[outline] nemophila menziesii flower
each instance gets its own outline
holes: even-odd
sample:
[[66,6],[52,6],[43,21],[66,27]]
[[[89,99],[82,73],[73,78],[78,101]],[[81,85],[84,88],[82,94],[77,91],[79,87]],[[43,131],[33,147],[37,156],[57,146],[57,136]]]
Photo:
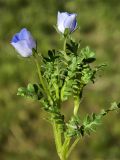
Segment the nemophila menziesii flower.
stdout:
[[35,49],[36,49],[36,42],[33,38],[30,32],[25,28],[23,28],[20,32],[15,34],[12,39],[11,42],[11,44],[22,57],[28,57],[32,55],[32,50]]
[[70,14],[66,12],[60,12],[62,13],[58,12],[57,21],[57,26],[58,30],[62,33],[64,33],[65,29],[68,28],[70,32],[72,32],[76,29],[77,25],[76,16],[78,15],[74,14],[76,13]]

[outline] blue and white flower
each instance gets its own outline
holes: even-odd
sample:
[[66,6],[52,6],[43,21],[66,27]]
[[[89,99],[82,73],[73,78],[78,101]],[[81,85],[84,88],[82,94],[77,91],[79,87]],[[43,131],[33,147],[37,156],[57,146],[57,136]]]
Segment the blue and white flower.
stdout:
[[58,12],[57,21],[57,27],[60,32],[64,34],[65,29],[68,28],[70,32],[72,32],[76,29],[77,25],[76,16],[78,15],[74,14],[76,13],[70,14],[66,12],[60,12],[62,13]]
[[36,49],[36,42],[33,38],[30,32],[25,28],[23,28],[20,32],[15,34],[12,39],[11,42],[11,44],[22,57],[27,57],[31,56],[33,51],[31,50]]

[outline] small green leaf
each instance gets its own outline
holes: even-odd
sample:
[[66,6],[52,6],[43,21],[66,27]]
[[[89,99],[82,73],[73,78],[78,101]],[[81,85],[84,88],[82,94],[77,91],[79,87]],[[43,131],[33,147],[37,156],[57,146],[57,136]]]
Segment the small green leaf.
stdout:
[[30,82],[27,87],[27,90],[30,92],[34,92],[35,91],[34,87]]
[[85,59],[94,58],[95,58],[95,53],[93,51],[92,52],[88,46],[87,47],[82,49],[81,51],[81,55],[82,53],[85,57]]
[[22,87],[18,88],[18,90],[17,95],[24,96],[25,96],[26,92],[26,89]]

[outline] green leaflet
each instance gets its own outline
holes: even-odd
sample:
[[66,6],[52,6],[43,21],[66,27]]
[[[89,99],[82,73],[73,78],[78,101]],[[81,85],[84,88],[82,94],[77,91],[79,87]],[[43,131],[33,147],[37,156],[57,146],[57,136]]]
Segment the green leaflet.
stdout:
[[97,114],[95,113],[90,114],[92,115],[88,115],[83,119],[83,123],[79,116],[73,116],[67,124],[66,134],[71,137],[80,136],[80,135],[83,136],[86,134],[90,135],[90,133],[95,131],[97,126],[101,124],[102,120],[102,118],[110,112],[113,111],[117,111],[120,107],[120,103],[116,104],[118,103],[114,102],[112,103],[110,108],[105,110],[103,110],[105,109],[101,110],[101,112]]
[[24,87],[22,87],[18,88],[18,90],[17,95],[27,97],[27,98],[38,99],[39,100],[42,96],[42,91],[41,93],[37,84],[33,84],[29,83],[26,88]]

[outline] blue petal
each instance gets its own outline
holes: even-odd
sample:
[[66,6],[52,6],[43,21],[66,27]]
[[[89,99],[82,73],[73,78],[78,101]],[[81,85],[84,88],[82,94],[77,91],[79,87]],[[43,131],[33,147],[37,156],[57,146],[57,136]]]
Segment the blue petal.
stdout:
[[11,41],[12,42],[16,43],[17,42],[19,41],[19,33],[16,33],[13,37]]
[[69,17],[69,14],[66,12],[60,12],[62,13],[58,12],[57,21],[57,26],[59,31],[63,33],[64,33],[65,27],[64,26],[64,22],[67,17]]
[[76,14],[69,14],[69,16],[65,19],[64,23],[64,27],[67,28],[71,29],[70,30],[70,32],[74,31],[76,27],[77,24],[76,19]]
[[11,43],[12,45],[16,50],[22,57],[28,57],[32,55],[32,49],[30,49],[28,45],[26,40],[22,40],[16,43],[13,42]]
[[36,43],[31,34],[26,28],[24,28],[20,31],[19,35],[19,39],[22,40],[26,40],[27,43],[29,48],[32,49],[32,48],[36,48]]
[[28,38],[30,34],[30,32],[25,28],[23,28],[19,33],[19,39],[22,40],[28,39]]
[[32,48],[36,49],[36,42],[30,34],[29,39],[28,41],[27,39],[27,43],[30,49],[34,49]]
[[76,18],[73,22],[72,26],[74,29],[75,30],[77,26],[77,23]]

